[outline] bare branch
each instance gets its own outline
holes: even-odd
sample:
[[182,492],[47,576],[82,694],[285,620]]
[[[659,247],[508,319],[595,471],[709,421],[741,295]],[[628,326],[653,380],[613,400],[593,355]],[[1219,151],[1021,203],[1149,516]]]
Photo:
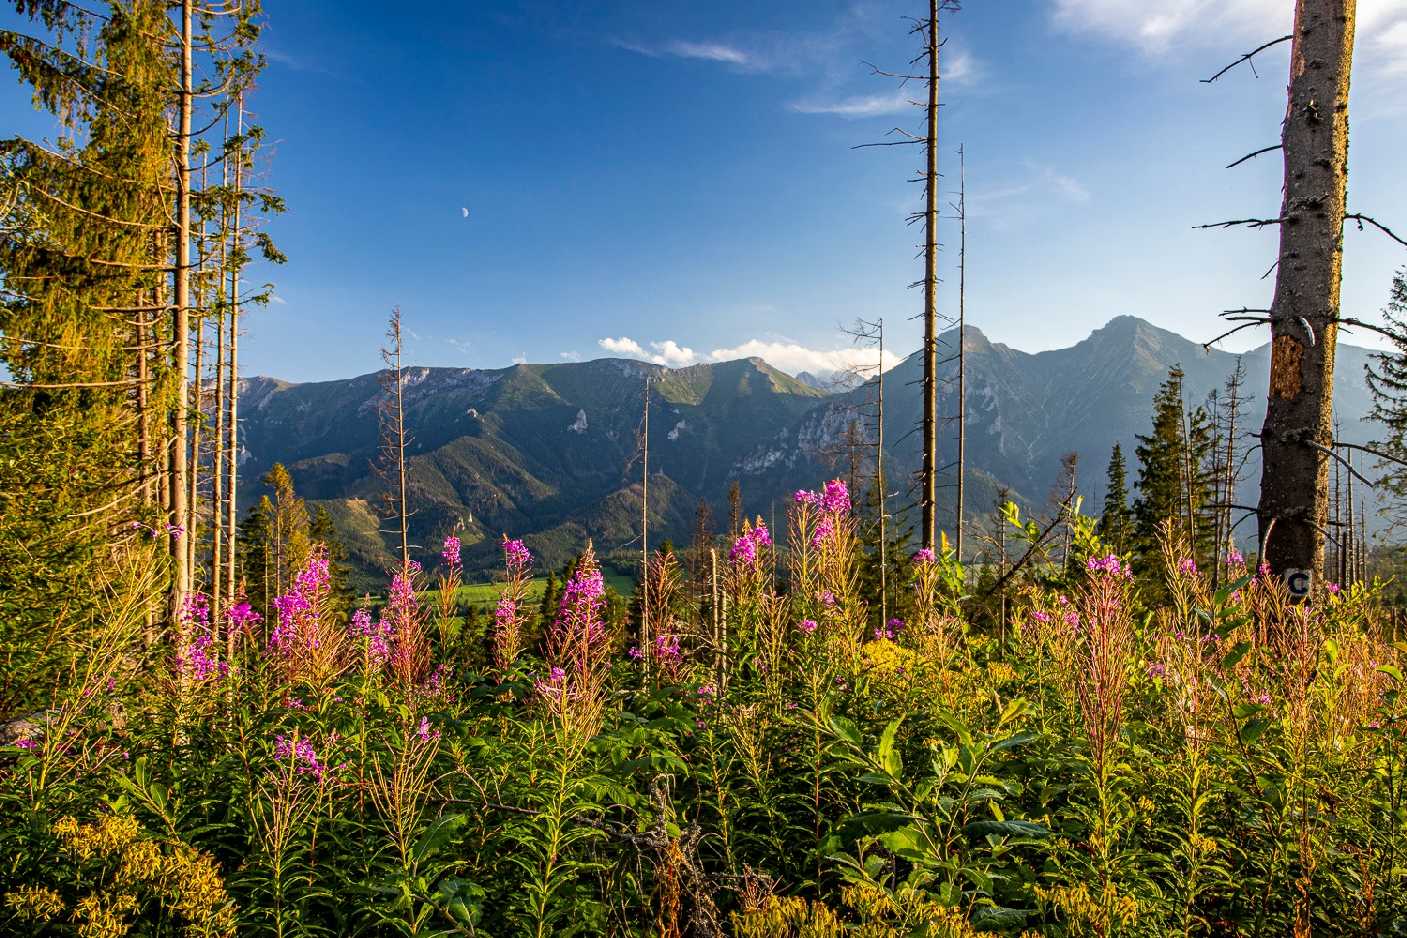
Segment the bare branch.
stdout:
[[1233,220],[1217,223],[1194,226],[1194,228],[1201,229],[1226,228],[1238,226],[1246,226],[1258,228],[1282,224],[1288,219],[1282,217],[1273,219],[1247,219]]
[[1227,165],[1227,169],[1234,168],[1260,155],[1282,149],[1283,144],[1277,144],[1250,153]]
[[1214,82],[1225,74],[1244,62],[1251,63],[1251,67],[1254,73],[1254,65],[1251,61],[1255,55],[1277,45],[1292,39],[1294,35],[1290,34],[1268,42],[1245,54],[1209,78],[1200,81],[1209,84]]
[[1359,213],[1352,213],[1344,215],[1345,221],[1352,220],[1357,221],[1359,230],[1363,230],[1364,222],[1377,228],[1394,241],[1404,246],[1407,246],[1407,241],[1400,237],[1389,228],[1369,216]]

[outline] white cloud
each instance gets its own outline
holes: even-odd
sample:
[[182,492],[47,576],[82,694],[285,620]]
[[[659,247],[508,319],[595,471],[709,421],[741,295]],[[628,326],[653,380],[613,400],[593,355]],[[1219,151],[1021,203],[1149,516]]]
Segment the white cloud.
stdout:
[[598,340],[598,345],[607,351],[619,355],[670,367],[679,367],[695,363],[699,360],[694,350],[679,345],[673,339],[649,343],[652,351],[648,351],[633,339],[623,336],[619,338],[608,337]]
[[272,303],[279,305],[286,305],[287,301],[282,297],[276,294],[270,294],[269,299]]
[[[698,363],[721,362],[754,357],[760,358],[782,371],[793,375],[806,370],[822,378],[852,368],[873,368],[877,355],[873,350],[851,347],[832,349],[818,349],[791,342],[751,339],[737,346],[716,348],[703,355],[671,339],[650,343],[650,351],[633,339],[624,336],[619,338],[605,337],[597,342],[607,352],[670,367],[681,367]],[[892,352],[886,352],[883,364],[887,371],[903,359]]]
[[605,350],[622,356],[649,360],[646,351],[634,340],[623,336],[619,338],[606,337],[598,340],[598,345]]
[[560,352],[560,357],[567,362],[581,362],[581,354],[574,350],[571,351],[564,351]]
[[733,47],[719,43],[680,41],[672,41],[664,46],[665,52],[676,57],[739,65],[747,65],[751,59],[748,53]]
[[[793,375],[806,370],[822,378],[852,368],[873,368],[877,358],[876,350],[852,347],[833,349],[817,349],[790,342],[752,339],[732,348],[716,348],[709,353],[709,360],[717,362],[753,357],[761,358],[780,370]],[[886,350],[883,367],[887,370],[902,361],[902,357]]]
[[904,113],[912,108],[913,95],[905,88],[893,92],[845,97],[834,101],[805,100],[793,102],[790,106],[793,111],[805,114],[827,114],[852,119]]
[[527,358],[524,352],[512,358],[512,363],[516,365],[522,365],[527,364]]
[[[1238,54],[1248,49],[1225,50],[1228,43],[1263,42],[1285,34],[1292,28],[1293,4],[1285,0],[1124,0],[1051,0],[1053,20],[1059,27],[1075,33],[1089,33],[1137,46],[1150,54],[1163,54],[1190,45],[1209,47]],[[1357,22],[1357,56],[1359,63],[1372,69],[1395,73],[1407,71],[1407,0],[1359,0]]]
[[743,67],[763,68],[755,55],[734,46],[716,42],[677,40],[656,44],[640,43],[617,39],[612,43],[616,46],[651,58],[670,57],[719,63]]
[[1074,178],[1063,174],[1049,167],[1042,167],[1042,174],[1047,183],[1059,194],[1072,201],[1079,202],[1089,202],[1091,195],[1087,187]]

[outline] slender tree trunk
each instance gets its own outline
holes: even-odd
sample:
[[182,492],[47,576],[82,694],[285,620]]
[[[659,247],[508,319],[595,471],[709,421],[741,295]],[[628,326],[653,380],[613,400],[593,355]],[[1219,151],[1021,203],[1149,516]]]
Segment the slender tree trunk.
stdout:
[[959,275],[958,354],[957,404],[958,416],[957,464],[955,538],[955,556],[960,564],[963,559],[964,533],[965,488],[966,397],[965,392],[965,266],[966,240],[965,193],[965,147],[960,146],[960,185],[958,210],[960,226]]
[[1286,115],[1283,127],[1284,188],[1277,273],[1271,316],[1272,350],[1267,412],[1261,436],[1263,464],[1258,520],[1268,565],[1276,576],[1299,570],[1318,577],[1324,562],[1323,530],[1327,511],[1328,459],[1310,444],[1332,447],[1332,390],[1342,263],[1342,235],[1346,202],[1349,92],[1357,0],[1297,0]]
[[[211,463],[212,472],[211,511],[212,528],[210,562],[210,591],[211,619],[217,630],[222,620],[221,610],[224,605],[224,570],[222,564],[225,509],[224,498],[226,401],[225,396],[225,317],[226,277],[228,262],[228,209],[222,204],[219,226],[220,249],[213,293],[215,310],[214,417],[214,444]],[[222,189],[227,190],[229,180],[228,153],[222,165]],[[226,118],[225,135],[227,140],[229,126]]]
[[[185,544],[187,549],[186,561],[194,589],[196,579],[198,552],[199,487],[202,427],[204,418],[203,359],[205,311],[199,308],[193,318],[192,332],[194,351],[192,396],[193,400],[190,423],[190,453],[188,465],[187,509]],[[207,258],[206,253],[207,221],[202,213],[196,244],[196,258],[193,276],[195,285],[195,306],[208,308]],[[208,156],[203,162],[200,183],[203,191],[208,186]]]
[[884,474],[884,349],[883,318],[877,321],[879,364],[877,387],[876,485],[879,509],[879,528],[881,628],[888,622],[887,563],[887,485]]
[[[187,521],[187,414],[189,406],[189,334],[191,243],[191,167],[190,163],[193,95],[192,28],[193,0],[181,0],[180,93],[176,147],[177,168],[176,244],[174,280],[174,305],[172,331],[176,392],[173,404],[170,492],[170,517],[174,525],[183,526]],[[172,622],[180,622],[180,606],[191,587],[187,547],[184,538],[189,531],[169,537],[172,572],[169,612]],[[187,637],[182,631],[178,636],[183,644]]]
[[240,298],[240,272],[242,260],[241,201],[245,149],[242,138],[244,122],[243,101],[242,95],[237,104],[237,134],[241,139],[236,151],[233,170],[232,231],[233,240],[230,260],[229,315],[229,336],[227,445],[226,450],[228,465],[226,489],[225,556],[226,569],[225,584],[227,608],[233,605],[236,597],[237,503],[239,454],[238,413],[239,384],[238,353]]
[[650,680],[651,635],[649,617],[649,568],[648,527],[649,427],[650,378],[648,371],[645,376],[644,391],[642,440],[642,505],[641,528],[642,557],[641,576],[641,612],[639,636],[639,647],[646,685]]
[[923,546],[936,550],[937,542],[936,518],[937,504],[937,264],[938,179],[938,125],[940,60],[939,33],[939,11],[942,0],[929,0],[928,49],[929,80],[928,85],[925,190],[924,367],[922,390],[923,397],[922,532]]

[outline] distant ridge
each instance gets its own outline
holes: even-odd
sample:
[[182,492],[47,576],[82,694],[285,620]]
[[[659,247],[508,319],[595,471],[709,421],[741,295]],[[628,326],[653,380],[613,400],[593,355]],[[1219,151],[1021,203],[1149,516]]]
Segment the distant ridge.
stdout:
[[[871,387],[830,388],[810,374],[792,377],[757,358],[670,368],[629,359],[608,358],[578,363],[522,364],[497,369],[407,368],[407,418],[415,440],[411,458],[412,538],[427,558],[456,527],[466,546],[466,562],[486,568],[496,562],[496,539],[505,532],[523,536],[553,567],[566,561],[587,536],[605,553],[628,546],[638,536],[639,464],[626,468],[636,445],[644,376],[653,375],[651,434],[651,520],[653,537],[688,542],[699,500],[710,501],[715,518],[725,518],[728,486],[740,481],[746,512],[770,518],[790,491],[849,471],[845,435],[872,392]],[[1129,454],[1150,422],[1152,396],[1172,365],[1183,367],[1190,402],[1198,403],[1233,370],[1237,354],[1213,350],[1133,316],[1118,316],[1072,347],[1029,354],[991,341],[977,328],[967,327],[969,511],[987,512],[1000,485],[1026,503],[1043,506],[1065,452],[1077,452],[1087,511],[1100,508],[1104,466],[1114,442]],[[391,563],[373,511],[378,490],[368,466],[377,445],[375,405],[381,384],[375,373],[346,379],[298,384],[260,376],[242,380],[242,498],[246,504],[258,495],[258,478],[277,460],[289,466],[300,493],[327,506],[361,568],[371,574]],[[886,434],[891,479],[904,479],[918,467],[920,355],[914,353],[886,374]],[[1344,438],[1363,442],[1375,436],[1363,368],[1371,352],[1340,343],[1335,395]],[[1248,428],[1258,428],[1268,377],[1268,349],[1264,347],[1243,354],[1251,403]],[[1254,500],[1260,465],[1248,459],[1238,501]],[[950,462],[956,449],[949,424],[940,445],[940,462]],[[951,380],[944,380],[939,411],[955,414]],[[942,339],[952,349],[957,335],[949,331]]]

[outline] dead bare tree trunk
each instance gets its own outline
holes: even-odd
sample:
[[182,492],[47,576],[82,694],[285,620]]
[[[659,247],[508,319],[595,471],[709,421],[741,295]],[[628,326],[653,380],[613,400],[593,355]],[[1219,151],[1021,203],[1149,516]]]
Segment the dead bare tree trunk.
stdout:
[[171,523],[177,527],[169,537],[169,551],[172,567],[168,612],[172,623],[179,622],[181,605],[191,587],[187,545],[180,527],[187,523],[187,424],[189,368],[188,346],[189,338],[191,235],[191,155],[193,91],[193,0],[182,0],[180,7],[181,30],[179,102],[176,135],[176,177],[177,185],[176,232],[172,334],[176,388],[171,426],[173,437],[170,453],[171,467],[168,481]]
[[[239,384],[238,353],[240,298],[240,274],[243,261],[241,221],[243,173],[246,156],[243,137],[244,123],[244,102],[242,94],[237,103],[236,134],[239,142],[234,155],[232,202],[232,247],[230,261],[229,311],[228,414],[227,420],[228,442],[226,448],[228,461],[226,490],[225,551],[226,576],[224,581],[227,608],[233,606],[236,596],[237,503],[239,450],[238,413]],[[231,635],[229,649],[233,653],[233,639]]]
[[648,686],[650,678],[651,642],[649,610],[648,486],[649,468],[649,427],[650,373],[645,374],[641,445],[642,449],[642,460],[641,573],[641,615],[638,641],[645,682]]
[[958,424],[956,484],[955,556],[959,563],[963,561],[965,493],[965,444],[966,432],[965,359],[965,264],[966,242],[965,189],[965,147],[959,146],[960,180],[958,215],[960,225],[958,342],[957,365],[957,418]]
[[387,365],[381,414],[381,474],[391,479],[396,491],[392,506],[398,518],[398,533],[400,544],[401,572],[407,571],[410,565],[408,531],[408,493],[406,459],[408,440],[405,423],[402,354],[403,347],[400,309],[396,308],[392,312],[387,333],[390,345],[382,350],[383,361]]
[[928,88],[925,185],[924,364],[922,388],[923,400],[923,456],[921,486],[923,546],[935,550],[937,545],[936,517],[937,505],[937,284],[938,160],[937,155],[940,64],[939,15],[942,0],[929,0],[929,19],[927,25]]
[[1287,112],[1283,126],[1284,188],[1277,273],[1271,314],[1272,348],[1267,412],[1261,435],[1263,462],[1258,522],[1266,556],[1261,558],[1278,577],[1305,570],[1311,578],[1322,572],[1328,495],[1327,453],[1332,445],[1332,386],[1342,266],[1342,236],[1346,206],[1349,91],[1357,0],[1296,0]]

